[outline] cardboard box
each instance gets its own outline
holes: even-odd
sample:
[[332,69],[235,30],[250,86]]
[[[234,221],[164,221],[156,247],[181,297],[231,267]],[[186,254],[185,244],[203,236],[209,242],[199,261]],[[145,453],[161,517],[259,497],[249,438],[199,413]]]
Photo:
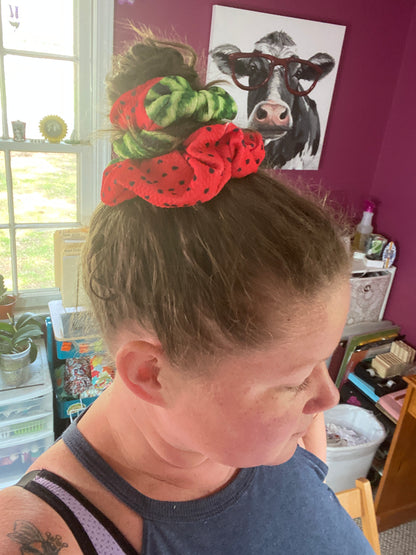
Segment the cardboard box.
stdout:
[[54,252],[55,274],[55,284],[60,290],[64,307],[82,306],[85,305],[86,295],[82,285],[80,262],[82,248],[87,236],[87,228],[59,229],[54,234]]

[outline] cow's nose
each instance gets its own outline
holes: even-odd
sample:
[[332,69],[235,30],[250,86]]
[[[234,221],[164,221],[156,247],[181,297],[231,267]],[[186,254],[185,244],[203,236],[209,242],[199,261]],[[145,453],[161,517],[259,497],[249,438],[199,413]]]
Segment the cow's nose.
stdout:
[[257,109],[255,113],[255,119],[259,124],[267,126],[275,126],[279,127],[283,126],[287,127],[290,123],[290,115],[289,111],[287,107],[277,103],[269,102],[263,102]]
[[[264,108],[260,107],[257,111],[257,118],[258,120],[262,120],[266,119],[269,115],[268,110],[267,112]],[[283,111],[278,114],[277,113],[277,117],[281,120],[283,120],[287,117],[288,113],[287,109],[284,109]]]

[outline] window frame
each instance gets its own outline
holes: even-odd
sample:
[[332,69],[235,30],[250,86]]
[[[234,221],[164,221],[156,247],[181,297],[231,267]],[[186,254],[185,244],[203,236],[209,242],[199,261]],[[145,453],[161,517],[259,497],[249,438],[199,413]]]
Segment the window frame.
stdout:
[[[111,145],[109,140],[95,132],[105,128],[104,116],[107,110],[105,87],[105,78],[111,67],[113,48],[114,0],[74,0],[74,56],[63,58],[78,61],[78,85],[75,102],[79,105],[77,117],[81,144],[56,143],[17,142],[8,136],[6,94],[4,79],[4,55],[14,54],[37,57],[39,53],[13,50],[4,48],[0,30],[0,92],[2,103],[3,137],[0,136],[0,151],[4,151],[9,214],[12,214],[8,224],[0,224],[0,229],[10,230],[13,292],[17,290],[17,261],[15,245],[15,235],[17,229],[55,229],[86,226],[100,199],[101,175],[111,156]],[[45,223],[16,224],[14,218],[10,156],[11,151],[70,153],[74,153],[78,156],[77,170],[78,197],[77,202],[77,222],[72,224],[55,222]],[[61,298],[59,288],[49,288],[17,291],[18,295],[17,310],[38,309],[47,307],[47,302]],[[59,55],[48,55],[49,58],[62,59]]]

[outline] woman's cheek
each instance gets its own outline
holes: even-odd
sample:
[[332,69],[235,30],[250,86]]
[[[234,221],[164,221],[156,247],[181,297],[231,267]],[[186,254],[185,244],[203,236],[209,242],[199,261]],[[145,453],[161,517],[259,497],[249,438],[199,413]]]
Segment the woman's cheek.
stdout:
[[292,411],[296,406],[301,404],[299,397],[294,391],[287,388],[284,389],[280,387],[271,389],[265,397],[263,405],[269,407],[272,412],[277,413],[285,413],[289,410]]

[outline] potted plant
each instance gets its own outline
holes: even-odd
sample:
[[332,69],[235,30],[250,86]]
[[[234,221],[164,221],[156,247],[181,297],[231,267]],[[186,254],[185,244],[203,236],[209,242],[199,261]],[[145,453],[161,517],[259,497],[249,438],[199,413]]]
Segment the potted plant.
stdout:
[[13,315],[14,311],[14,306],[16,302],[16,296],[6,294],[7,290],[5,286],[4,280],[4,276],[0,274],[0,320],[8,319],[8,317]]
[[16,320],[11,315],[8,322],[0,322],[0,366],[3,380],[7,385],[16,387],[29,379],[30,375],[30,371],[29,364],[35,361],[37,356],[37,345],[33,340],[43,335],[42,329],[43,317],[38,317],[29,312],[23,314]]

